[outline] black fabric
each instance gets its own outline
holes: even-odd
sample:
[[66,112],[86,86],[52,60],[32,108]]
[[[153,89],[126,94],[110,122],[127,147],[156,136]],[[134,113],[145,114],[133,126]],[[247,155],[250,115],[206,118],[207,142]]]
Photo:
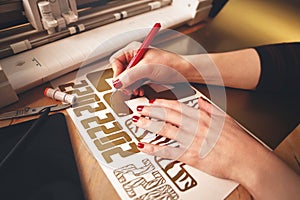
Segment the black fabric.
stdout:
[[257,91],[266,91],[274,93],[299,93],[300,87],[300,45],[299,41],[294,43],[286,43],[267,45],[256,47],[255,48],[259,55],[261,64],[261,73],[259,82],[257,86]]
[[[36,132],[30,135],[30,137],[22,147],[7,164],[4,169],[0,169],[0,199],[19,200],[35,200],[39,199],[48,200],[66,200],[70,199],[75,200],[80,200],[84,199],[80,181],[74,156],[64,115],[60,113],[49,116],[43,123]],[[34,120],[6,127],[0,129],[0,160],[2,160],[19,139],[30,127]]]
[[209,13],[209,17],[212,18],[216,16],[225,5],[228,1],[229,0],[213,0],[212,5],[212,7]]

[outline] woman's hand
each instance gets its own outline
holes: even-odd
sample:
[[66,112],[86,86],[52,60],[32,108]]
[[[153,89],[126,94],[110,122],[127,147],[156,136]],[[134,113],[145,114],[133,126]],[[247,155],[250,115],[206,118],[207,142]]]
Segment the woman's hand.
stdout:
[[[235,179],[236,175],[240,169],[240,164],[244,162],[248,158],[244,156],[252,153],[253,147],[261,149],[261,146],[243,131],[239,125],[229,116],[206,101],[201,98],[198,100],[199,109],[195,109],[177,101],[158,99],[153,102],[150,106],[138,107],[140,117],[136,116],[132,119],[137,126],[178,142],[179,146],[173,147],[167,145],[163,146],[145,143],[139,143],[140,150],[145,153],[161,157],[178,160],[215,176],[230,179]],[[154,118],[159,120],[150,120]]]
[[147,51],[142,60],[134,67],[130,69],[126,69],[127,65],[136,53],[141,43],[137,42],[133,42],[113,55],[110,60],[114,73],[114,86],[118,89],[126,89],[132,91],[139,87],[143,84],[148,81],[165,84],[169,84],[181,82],[190,82],[246,89],[255,89],[258,83],[260,75],[260,61],[257,52],[252,48],[226,52],[189,55],[180,55],[162,50],[151,48]]
[[[264,147],[250,136],[229,116],[225,113],[206,101],[200,98],[198,102],[199,109],[192,108],[177,101],[158,99],[148,106],[139,106],[137,109],[141,116],[134,116],[132,120],[137,126],[155,133],[161,136],[177,141],[178,145],[175,147],[171,145],[158,145],[146,143],[139,143],[138,146],[141,152],[161,157],[180,161],[217,177],[229,179],[239,182],[248,189],[253,196],[258,199],[282,199],[282,197],[289,199],[296,199],[299,193],[298,188],[300,185],[299,177],[294,173],[270,151]],[[293,185],[285,184],[288,181]]]
[[182,57],[177,54],[154,48],[150,48],[145,54],[142,60],[135,66],[129,69],[126,69],[127,65],[136,53],[141,43],[137,42],[133,42],[123,49],[120,50],[111,57],[110,60],[111,65],[114,72],[113,79],[114,86],[118,89],[124,89],[128,91],[134,91],[142,85],[149,82],[163,84],[170,84],[174,83],[187,82],[186,79],[188,73],[193,73],[191,70],[192,67],[189,62]]

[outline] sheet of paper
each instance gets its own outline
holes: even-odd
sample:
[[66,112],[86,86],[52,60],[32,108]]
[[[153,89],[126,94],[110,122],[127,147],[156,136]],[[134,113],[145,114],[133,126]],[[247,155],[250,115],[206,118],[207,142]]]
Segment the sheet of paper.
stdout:
[[[67,110],[71,118],[74,122],[80,134],[116,190],[122,199],[161,199],[223,199],[236,188],[238,184],[234,182],[217,178],[209,175],[187,165],[176,161],[155,157],[141,153],[136,146],[139,141],[155,140],[155,142],[161,142],[159,138],[154,134],[139,128],[132,124],[131,118],[135,113],[125,116],[118,116],[110,106],[110,97],[114,90],[111,85],[112,69],[99,70],[99,67],[94,71],[78,77],[74,80],[68,80],[64,77],[56,80],[52,82],[53,86],[58,88],[62,91],[76,95],[79,101],[77,105]],[[192,96],[188,96],[179,100],[191,106],[197,106],[197,99],[202,94],[197,91]],[[138,103],[147,105],[147,98],[134,99],[127,102],[128,106],[134,111]]]

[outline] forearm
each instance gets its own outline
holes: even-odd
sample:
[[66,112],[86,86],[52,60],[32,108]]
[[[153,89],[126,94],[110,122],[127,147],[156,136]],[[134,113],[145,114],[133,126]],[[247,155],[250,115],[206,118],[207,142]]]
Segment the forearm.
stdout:
[[224,85],[228,87],[238,88],[245,89],[255,89],[258,83],[260,75],[260,62],[259,57],[257,53],[254,49],[247,49],[228,52],[208,54],[204,54],[185,56],[183,57],[190,62],[189,69],[190,74],[185,77],[191,82],[202,83],[206,84],[219,85]]
[[256,199],[268,199],[276,200],[285,199],[299,199],[300,195],[300,177],[273,153],[267,150],[260,150],[257,152],[253,151],[253,154],[257,154],[254,156],[249,154],[247,161],[242,164],[242,167],[240,167],[240,173],[236,177],[237,181],[241,183],[253,196]]

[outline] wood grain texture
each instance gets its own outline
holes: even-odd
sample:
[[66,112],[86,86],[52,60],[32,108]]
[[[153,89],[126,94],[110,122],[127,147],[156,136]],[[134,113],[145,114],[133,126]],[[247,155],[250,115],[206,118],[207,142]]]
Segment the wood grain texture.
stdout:
[[[85,195],[88,200],[116,199],[120,199],[120,198],[112,185],[101,168],[97,161],[94,157],[81,137],[74,124],[67,112],[63,111],[66,117],[73,148],[79,171],[81,180]],[[296,171],[300,173],[299,157],[300,153],[300,124],[276,149],[274,152],[290,166]],[[47,84],[35,88],[27,92],[20,95],[20,101],[0,110],[1,113],[27,106],[35,107],[43,105],[47,105],[54,104],[59,102],[43,96],[43,91],[45,87],[50,86]],[[230,200],[245,200],[254,199],[244,187],[240,185],[225,199]],[[36,118],[36,117],[29,117],[11,120],[6,120],[0,121],[0,127],[2,127]]]

